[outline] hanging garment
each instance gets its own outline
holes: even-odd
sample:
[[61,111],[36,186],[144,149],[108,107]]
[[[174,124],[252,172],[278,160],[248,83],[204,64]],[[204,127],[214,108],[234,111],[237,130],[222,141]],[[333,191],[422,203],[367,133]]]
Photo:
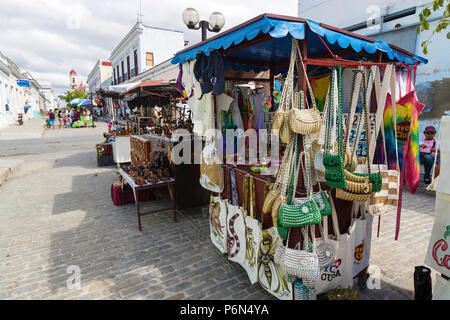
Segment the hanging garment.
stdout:
[[250,99],[253,111],[253,116],[254,122],[253,120],[254,125],[253,128],[257,130],[263,129],[264,125],[264,112],[263,108],[264,94],[264,90],[262,89],[257,89],[254,93],[250,95]]
[[211,93],[203,95],[200,101],[195,93],[187,102],[191,108],[192,114],[192,121],[194,125],[193,132],[200,136],[207,136],[210,129],[214,129],[213,101],[213,97]]
[[310,77],[310,82],[312,89],[314,93],[314,98],[316,102],[317,107],[321,112],[324,110],[325,102],[328,93],[328,89],[330,85],[330,75],[326,75],[324,76]]
[[407,185],[409,191],[413,194],[416,192],[420,177],[420,163],[419,144],[418,117],[426,106],[417,100],[415,91],[412,90],[398,101],[396,106],[397,116],[397,122],[398,154],[400,167],[404,173],[405,184]]
[[184,88],[186,96],[184,97],[186,98],[190,97],[192,93],[192,89],[194,85],[194,73],[193,71],[196,60],[195,59],[190,61],[183,63],[182,68],[182,74],[181,83]]
[[216,129],[221,131],[224,123],[222,118],[223,112],[228,112],[229,109],[232,102],[233,102],[233,98],[226,94],[222,94],[216,97],[216,116],[217,114],[216,120],[217,124]]
[[182,65],[179,65],[179,71],[175,86],[175,88],[183,97],[187,98],[187,97],[184,86],[182,84],[182,78],[183,70]]
[[214,90],[215,95],[217,96],[223,93],[225,88],[225,69],[222,55],[218,51],[214,50],[207,56],[201,52],[198,53],[196,59],[197,60],[194,65],[194,74],[196,79],[200,82],[201,88],[203,94],[209,93]]

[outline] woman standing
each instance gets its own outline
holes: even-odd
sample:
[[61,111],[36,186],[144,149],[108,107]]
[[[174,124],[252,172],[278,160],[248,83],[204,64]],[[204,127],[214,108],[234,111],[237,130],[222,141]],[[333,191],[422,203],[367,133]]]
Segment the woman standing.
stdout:
[[60,109],[58,112],[59,128],[60,129],[62,128],[64,117],[63,113]]

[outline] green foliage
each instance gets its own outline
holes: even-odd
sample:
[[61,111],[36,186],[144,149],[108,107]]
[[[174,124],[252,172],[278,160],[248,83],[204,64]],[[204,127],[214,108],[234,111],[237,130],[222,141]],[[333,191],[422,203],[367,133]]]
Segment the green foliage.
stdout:
[[[444,8],[444,11],[441,19],[439,19],[436,28],[432,32],[429,38],[421,43],[423,49],[423,53],[426,54],[428,53],[428,46],[432,43],[431,39],[433,35],[442,31],[446,29],[450,24],[450,0],[434,0],[431,6],[431,10],[429,6],[423,8],[419,14],[419,19],[420,23],[417,27],[416,30],[418,34],[426,30],[430,30],[430,25],[428,19],[433,13],[438,11]],[[446,36],[448,40],[450,38],[450,32],[448,32]]]
[[68,106],[70,101],[77,98],[86,99],[88,98],[86,91],[84,89],[80,90],[74,89],[70,91],[66,91],[64,95],[59,95],[58,97],[63,100],[67,102]]

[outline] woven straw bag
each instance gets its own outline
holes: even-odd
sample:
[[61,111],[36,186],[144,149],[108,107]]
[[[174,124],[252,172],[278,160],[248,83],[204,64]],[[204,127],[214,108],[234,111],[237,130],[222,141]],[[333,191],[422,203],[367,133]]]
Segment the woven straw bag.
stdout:
[[[294,104],[296,108],[292,108],[289,112],[288,117],[289,124],[292,131],[299,134],[305,135],[309,135],[317,133],[320,131],[322,120],[320,113],[316,105],[313,91],[309,82],[308,76],[306,72],[301,53],[297,41],[295,45],[304,73],[306,81],[312,104],[312,108],[306,109],[304,107],[304,95],[303,91],[300,91],[301,96],[300,103],[300,107],[298,104]],[[308,101],[306,98],[306,104]]]
[[292,46],[291,50],[290,63],[288,71],[283,87],[278,108],[274,115],[272,126],[272,130],[279,130],[281,136],[281,132],[283,125],[286,121],[287,112],[289,108],[289,105],[292,101],[294,78],[294,69],[296,57],[296,49],[295,45],[297,40],[293,38],[292,41]]

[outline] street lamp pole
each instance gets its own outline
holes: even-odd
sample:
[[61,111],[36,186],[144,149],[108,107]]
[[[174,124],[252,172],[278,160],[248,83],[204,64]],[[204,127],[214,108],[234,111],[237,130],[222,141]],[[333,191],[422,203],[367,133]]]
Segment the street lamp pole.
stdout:
[[207,31],[214,32],[219,32],[223,27],[225,23],[225,19],[223,15],[219,12],[214,12],[209,16],[209,21],[203,20],[199,21],[199,14],[195,9],[191,8],[186,8],[183,13],[183,20],[185,24],[188,28],[193,30],[197,30],[201,29],[202,42],[207,39]]

